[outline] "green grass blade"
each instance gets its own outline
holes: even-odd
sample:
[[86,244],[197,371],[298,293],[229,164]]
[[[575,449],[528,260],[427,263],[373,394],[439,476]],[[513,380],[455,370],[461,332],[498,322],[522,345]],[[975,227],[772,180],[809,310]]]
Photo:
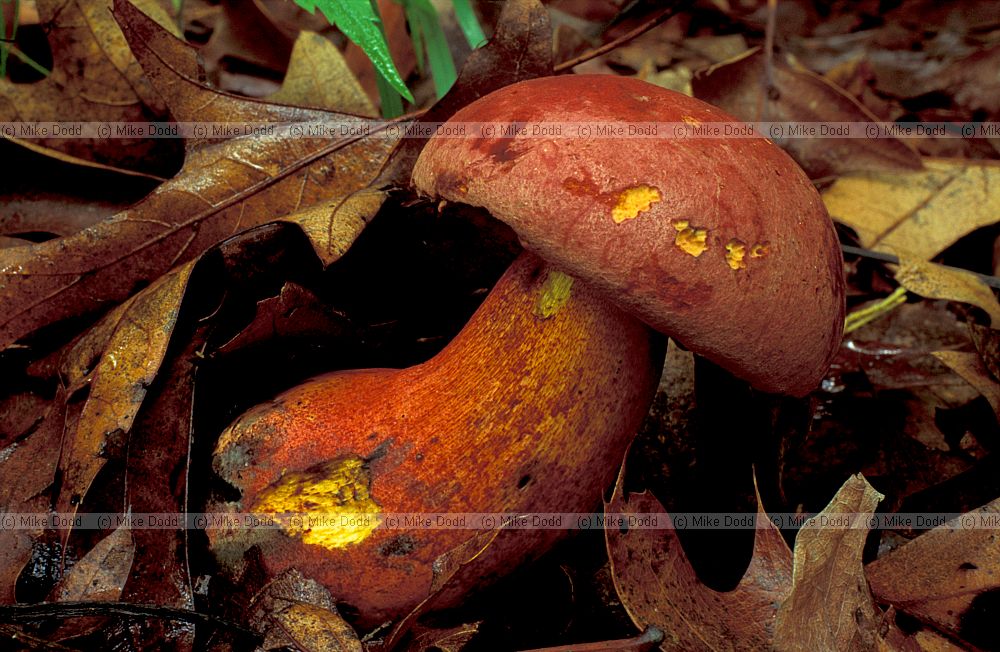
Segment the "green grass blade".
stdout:
[[471,48],[475,49],[483,45],[487,40],[478,20],[475,12],[469,0],[453,0],[453,5],[457,21],[467,41]]
[[380,20],[370,0],[295,0],[296,4],[312,13],[317,7],[330,23],[334,24],[353,42],[361,47],[373,64],[377,72],[403,97],[413,103],[413,97],[403,81],[392,59]]

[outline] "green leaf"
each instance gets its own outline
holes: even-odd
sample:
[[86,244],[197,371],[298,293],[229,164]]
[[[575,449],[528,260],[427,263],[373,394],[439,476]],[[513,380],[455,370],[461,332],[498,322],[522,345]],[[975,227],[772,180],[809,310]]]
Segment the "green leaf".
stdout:
[[377,73],[385,79],[391,87],[410,102],[414,101],[392,60],[380,20],[370,0],[295,0],[296,4],[312,14],[317,7],[330,23],[336,26],[354,43],[361,47],[373,64]]
[[415,37],[414,42],[421,41],[425,46],[430,69],[434,81],[436,94],[440,98],[447,92],[454,83],[457,77],[457,73],[445,35],[440,23],[437,12],[429,0],[407,0],[405,7],[409,24],[418,29],[412,30],[414,34],[420,33],[419,39]]
[[483,45],[487,40],[469,0],[453,0],[453,5],[457,21],[471,48],[475,49]]

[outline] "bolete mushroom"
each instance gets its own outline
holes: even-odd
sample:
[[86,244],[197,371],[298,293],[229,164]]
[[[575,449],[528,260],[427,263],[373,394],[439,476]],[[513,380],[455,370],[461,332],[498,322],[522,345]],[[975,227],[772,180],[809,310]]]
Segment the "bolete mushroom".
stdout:
[[[763,138],[696,140],[537,137],[519,132],[508,138],[431,138],[414,166],[413,183],[424,195],[482,207],[514,228],[527,249],[504,275],[463,330],[435,358],[411,368],[340,371],[316,378],[243,415],[221,436],[213,462],[218,473],[243,493],[234,509],[262,513],[307,512],[343,519],[336,528],[312,527],[308,521],[293,522],[282,531],[209,532],[218,558],[238,568],[245,549],[257,543],[269,573],[295,567],[323,583],[335,597],[356,607],[362,627],[402,616],[430,595],[442,572],[466,559],[447,557],[477,533],[460,527],[429,529],[420,521],[378,529],[380,514],[511,512],[587,512],[596,505],[649,406],[662,362],[663,344],[647,323],[765,390],[803,395],[818,383],[837,347],[843,322],[843,283],[839,247],[820,198],[788,155]],[[453,115],[453,123],[732,123],[736,120],[701,102],[637,80],[608,76],[565,76],[522,82],[485,96]],[[455,584],[460,589],[495,576],[546,550],[566,529],[515,529],[499,533]],[[457,589],[438,600],[445,605],[462,594]]]

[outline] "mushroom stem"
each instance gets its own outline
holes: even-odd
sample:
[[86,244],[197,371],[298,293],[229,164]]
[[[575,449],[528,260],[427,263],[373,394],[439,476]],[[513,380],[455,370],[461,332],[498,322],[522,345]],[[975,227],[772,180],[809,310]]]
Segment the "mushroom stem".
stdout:
[[[479,533],[456,521],[454,529],[427,529],[421,525],[375,529],[390,514],[426,515],[438,526],[436,514],[590,512],[599,502],[601,491],[611,482],[624,451],[646,413],[659,378],[665,339],[580,284],[525,252],[511,265],[466,326],[442,352],[424,364],[405,369],[344,371],[321,376],[244,415],[221,436],[214,461],[217,472],[242,491],[242,502],[233,509],[258,513],[304,512],[334,519],[373,514],[375,522],[347,528],[292,528],[230,535],[209,531],[217,555],[236,566],[249,544],[260,544],[269,574],[293,567],[323,582],[335,597],[356,606],[364,626],[404,615],[432,593],[442,556],[460,548]],[[472,584],[515,567],[566,534],[575,525],[566,521],[561,527],[502,530],[439,601],[443,605],[461,598]]]

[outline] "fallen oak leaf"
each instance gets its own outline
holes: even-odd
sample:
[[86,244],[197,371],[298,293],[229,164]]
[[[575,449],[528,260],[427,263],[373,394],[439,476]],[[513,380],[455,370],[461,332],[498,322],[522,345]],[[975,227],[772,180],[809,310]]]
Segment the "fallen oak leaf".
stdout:
[[[158,279],[146,290],[108,316],[95,328],[93,337],[83,339],[77,346],[82,347],[81,352],[70,352],[70,360],[88,359],[100,349],[98,362],[91,375],[68,379],[72,386],[90,382],[90,391],[76,428],[66,433],[60,455],[60,468],[63,480],[55,511],[62,513],[75,512],[91,482],[107,461],[103,452],[107,437],[113,433],[129,431],[150,386],[158,373],[179,313],[179,308],[194,266],[192,262],[179,267]],[[87,368],[87,364],[77,362],[76,369]]]
[[376,117],[377,111],[348,66],[341,52],[331,41],[314,32],[302,31],[296,39],[281,89],[268,97],[268,101],[301,106],[306,106]]
[[935,351],[931,354],[946,365],[976,389],[989,403],[996,414],[1000,417],[1000,385],[991,374],[979,354],[970,352],[956,351]]
[[[48,37],[53,57],[53,69],[48,77],[34,84],[19,84],[0,78],[0,122],[60,122],[68,119],[107,122],[156,121],[165,117],[165,107],[157,94],[145,79],[109,12],[111,0],[38,0],[37,8]],[[87,160],[117,167],[166,175],[176,157],[176,143],[169,140],[44,138],[31,140],[34,144]],[[176,26],[163,9],[153,0],[136,0],[138,4],[164,28],[178,33]]]
[[856,231],[863,247],[907,257],[925,260],[932,258],[962,237],[978,228],[996,223],[1000,218],[1000,193],[996,189],[1000,183],[1000,164],[994,161],[977,161],[924,158],[924,170],[889,174],[854,174],[839,178],[821,195],[832,218]]
[[977,622],[976,599],[987,600],[1000,589],[1000,539],[996,535],[996,527],[1000,520],[1000,498],[941,525],[866,565],[865,570],[871,589],[878,600],[971,644],[988,648],[996,641],[991,623]]
[[774,642],[775,650],[871,650],[877,645],[880,616],[869,591],[861,561],[861,555],[868,532],[867,523],[860,525],[854,517],[860,515],[870,516],[883,496],[873,489],[864,477],[859,474],[848,479],[831,501],[815,518],[808,520],[798,533],[795,542],[791,592],[778,609]]
[[[772,78],[767,80],[764,51],[758,48],[696,74],[691,84],[695,97],[716,105],[746,122],[770,121],[789,122],[878,122],[877,118],[847,93],[827,80],[805,70],[794,67],[777,57],[772,60]],[[776,142],[788,151],[812,179],[860,171],[886,171],[917,170],[921,168],[921,158],[903,142],[894,138],[884,138],[876,140],[825,137],[821,138],[779,138]]]
[[363,652],[364,648],[353,629],[340,616],[333,598],[318,582],[307,578],[297,571],[289,570],[272,580],[253,598],[250,616],[251,625],[264,636],[263,649],[267,650],[292,648],[312,652]]
[[[52,601],[104,601],[113,602],[118,600],[130,572],[135,554],[135,545],[128,525],[122,525],[100,541],[69,570],[51,592]],[[101,626],[104,619],[81,619],[66,621],[49,639],[61,640],[87,634]]]
[[899,266],[895,273],[895,280],[908,290],[926,298],[958,301],[971,304],[985,311],[990,318],[992,325],[1000,326],[1000,305],[989,286],[980,278],[969,272],[924,261],[901,258]]
[[[345,198],[368,185],[381,168],[395,141],[377,134],[373,137],[348,137],[333,140],[301,139],[261,136],[232,139],[190,150],[181,173],[129,210],[73,236],[31,246],[0,250],[0,298],[9,307],[0,319],[0,349],[46,324],[97,310],[120,301],[176,265],[192,260],[216,243],[236,232],[329,199]],[[203,87],[167,64],[176,61],[181,69],[191,68],[190,48],[172,38],[123,0],[117,0],[116,8],[126,25],[125,32],[144,65],[148,62],[156,74],[151,77],[171,100],[171,111],[185,115],[200,105],[207,121],[222,111],[227,117],[255,121],[316,121],[357,123],[365,119],[358,116],[293,108],[230,97]],[[149,52],[146,45],[168,43],[163,52]]]
[[665,638],[660,650],[684,650],[768,649],[773,639],[777,604],[783,601],[791,589],[792,556],[779,531],[764,511],[759,495],[753,556],[749,566],[736,588],[728,592],[717,592],[704,585],[698,578],[682,548],[670,516],[656,498],[649,492],[624,495],[624,465],[610,501],[604,506],[606,514],[653,514],[661,529],[635,529],[610,525],[604,530],[615,588],[632,621],[642,630],[652,625],[663,631]]

